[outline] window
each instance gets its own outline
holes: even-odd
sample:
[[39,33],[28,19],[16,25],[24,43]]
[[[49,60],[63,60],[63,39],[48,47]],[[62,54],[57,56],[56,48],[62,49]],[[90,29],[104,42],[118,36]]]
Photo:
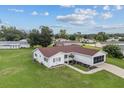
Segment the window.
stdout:
[[48,59],[44,57],[44,61],[48,62]]
[[53,62],[55,62],[55,58],[53,58]]
[[104,60],[104,56],[97,56],[99,57],[94,57],[94,63],[97,63],[105,61]]
[[59,57],[57,58],[53,58],[53,62],[57,62],[61,61],[61,58]]
[[61,58],[59,56],[59,61],[61,61]]
[[37,54],[35,52],[35,57],[37,57]]
[[69,55],[64,55],[65,60],[68,56]]

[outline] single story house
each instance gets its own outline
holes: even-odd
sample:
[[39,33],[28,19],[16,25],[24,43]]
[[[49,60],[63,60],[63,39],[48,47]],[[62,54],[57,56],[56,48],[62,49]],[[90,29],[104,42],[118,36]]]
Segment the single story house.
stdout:
[[71,41],[71,40],[61,38],[55,39],[57,43],[59,40],[59,42],[66,41]]
[[97,42],[95,40],[91,39],[85,39],[81,42],[88,43],[92,43],[90,44]]
[[103,64],[106,60],[106,55],[107,53],[103,51],[100,51],[91,49],[83,48],[77,45],[71,45],[67,46],[58,46],[47,48],[36,48],[33,52],[33,59],[44,65],[49,68],[52,67],[63,64],[68,63],[70,62],[68,61],[74,61],[72,60],[79,62],[80,62],[87,65],[91,66],[100,65],[98,64]]
[[12,49],[25,48],[29,48],[30,46],[26,39],[23,39],[19,41],[0,41],[0,49]]
[[59,41],[55,43],[55,46],[62,46],[75,45],[81,45],[83,44],[77,41]]
[[107,39],[106,42],[118,41],[119,41],[119,39],[115,39],[113,36],[113,38]]

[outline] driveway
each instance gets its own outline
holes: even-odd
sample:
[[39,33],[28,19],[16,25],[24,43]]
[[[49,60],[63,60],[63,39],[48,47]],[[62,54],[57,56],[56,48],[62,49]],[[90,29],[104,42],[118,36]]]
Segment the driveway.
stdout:
[[102,70],[105,70],[111,73],[113,73],[113,74],[122,78],[124,78],[124,69],[121,68],[117,66],[111,64],[106,63],[96,66],[99,67],[89,71],[84,71],[75,67],[68,64],[65,64],[66,66],[82,74],[92,74]]
[[121,68],[117,66],[111,64],[105,63],[96,67],[103,69],[116,75],[122,78],[124,78],[124,69]]

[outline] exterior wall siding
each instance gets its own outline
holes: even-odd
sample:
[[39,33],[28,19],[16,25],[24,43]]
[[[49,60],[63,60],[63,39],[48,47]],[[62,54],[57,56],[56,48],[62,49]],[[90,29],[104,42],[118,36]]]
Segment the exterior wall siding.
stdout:
[[[49,61],[49,65],[50,67],[62,64],[64,64],[64,53],[60,52],[54,55],[55,56],[50,57]],[[55,58],[61,58],[61,61],[59,61],[53,62],[54,57]]]
[[80,43],[64,43],[64,46],[73,45],[73,44],[76,45],[83,45]]
[[[36,49],[33,53],[33,58],[41,64],[42,64],[48,67],[49,69],[50,65],[49,63],[50,63],[49,59],[48,57],[48,62],[44,61],[44,57],[46,57],[38,50],[40,49]],[[37,56],[34,55],[37,54]]]
[[[40,64],[42,63],[43,64],[47,67],[50,68],[50,67],[62,64],[66,63],[64,62],[66,61],[73,60],[69,58],[66,58],[65,60],[64,55],[68,55],[73,54],[74,56],[74,60],[82,63],[85,64],[92,66],[98,65],[104,63],[106,60],[106,54],[104,52],[100,51],[93,56],[86,55],[78,53],[73,52],[71,53],[66,53],[60,52],[48,58],[48,62],[44,61],[45,56],[38,50],[40,49],[35,49],[33,53],[33,58],[37,60]],[[93,58],[99,56],[101,56],[104,55],[104,61],[99,63],[94,64],[93,59]],[[53,62],[54,57],[55,59],[58,58],[62,58],[60,59],[62,60],[58,61]],[[37,56],[34,55],[37,54]]]
[[0,45],[0,49],[17,49],[21,47],[18,45],[7,45],[9,46]]
[[[106,55],[108,54],[101,52],[103,51],[99,51],[99,52],[95,54],[92,58],[92,63],[94,66],[97,65],[104,64],[102,63],[106,62]],[[94,57],[101,56],[103,56],[104,54],[104,61],[99,63],[94,64]]]
[[22,40],[18,41],[0,41],[0,49],[12,49],[25,48],[29,48],[30,46],[30,44],[26,41],[28,40]]
[[73,53],[74,55],[74,60],[75,60],[88,65],[93,65],[92,62],[92,57],[90,56],[77,53]]

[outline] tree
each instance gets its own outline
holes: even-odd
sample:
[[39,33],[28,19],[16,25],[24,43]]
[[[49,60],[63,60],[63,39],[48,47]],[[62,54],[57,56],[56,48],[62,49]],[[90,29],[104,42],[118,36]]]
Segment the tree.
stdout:
[[68,36],[65,29],[60,29],[59,36],[61,38],[68,39]]
[[57,39],[59,38],[59,34],[56,34],[54,35],[56,40]]
[[35,45],[40,45],[40,37],[41,39],[40,32],[36,29],[32,29],[32,30],[29,34],[29,42],[32,47]]
[[104,32],[100,32],[95,36],[95,40],[102,42],[106,41],[108,39],[108,35]]
[[52,38],[53,34],[51,29],[49,27],[45,26],[40,26],[40,30],[34,29],[30,32],[29,37],[29,42],[31,46],[38,45],[42,45],[40,46],[46,47],[51,44],[52,40]]
[[40,37],[41,41],[40,44],[44,47],[46,47],[52,43],[52,39],[53,33],[51,32],[53,32],[51,28],[50,30],[50,28],[46,26],[42,26],[41,28],[40,26],[41,34],[41,39]]
[[69,39],[71,40],[75,40],[76,38],[77,37],[73,34],[71,35],[69,35]]
[[108,45],[104,47],[103,46],[103,50],[108,53],[109,56],[117,58],[121,58],[119,59],[123,58],[123,55],[119,46],[115,45]]
[[13,41],[17,41],[23,39],[27,37],[27,33],[23,32],[25,31],[19,30],[15,27],[9,26],[11,27],[1,26],[0,33],[0,40]]
[[95,35],[96,34],[86,34],[82,37],[84,37],[84,39],[94,39]]
[[82,37],[81,32],[77,32],[76,35],[76,40],[79,41],[80,41]]

